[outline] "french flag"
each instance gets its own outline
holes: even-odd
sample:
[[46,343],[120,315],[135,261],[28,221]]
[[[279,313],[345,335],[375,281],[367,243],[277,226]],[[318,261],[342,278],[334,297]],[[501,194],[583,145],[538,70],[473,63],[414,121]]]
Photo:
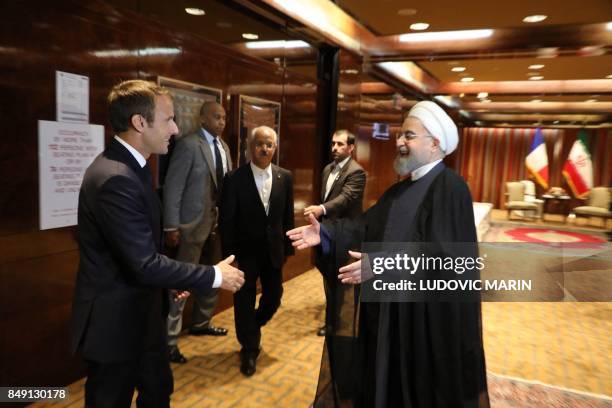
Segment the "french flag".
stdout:
[[548,189],[549,184],[549,174],[548,159],[545,142],[540,128],[536,128],[535,136],[530,151],[525,160],[525,164],[530,173],[532,174],[535,179],[544,189]]

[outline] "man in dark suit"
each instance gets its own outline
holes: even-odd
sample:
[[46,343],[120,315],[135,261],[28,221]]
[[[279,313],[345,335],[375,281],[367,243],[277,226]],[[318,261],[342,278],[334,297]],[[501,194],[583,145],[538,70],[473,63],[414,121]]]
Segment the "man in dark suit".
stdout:
[[[221,257],[220,243],[216,231],[218,214],[217,205],[224,175],[231,170],[232,164],[227,144],[220,138],[225,127],[226,117],[225,110],[219,103],[210,101],[203,104],[200,110],[201,127],[198,132],[184,136],[178,139],[171,158],[164,186],[164,228],[166,235],[166,244],[170,247],[178,247],[176,259],[184,262],[208,264],[218,262]],[[211,321],[217,299],[217,290],[205,296],[195,296],[191,326],[188,332],[193,335],[205,335],[222,336],[227,334],[227,329],[213,326]],[[171,302],[168,318],[168,340],[170,360],[176,363],[187,363],[186,359],[179,350],[177,342],[182,326],[182,315],[186,300]]]
[[73,306],[72,329],[72,350],[80,349],[87,364],[88,377],[85,387],[85,405],[89,407],[130,407],[134,389],[138,389],[138,406],[168,407],[173,385],[166,344],[166,323],[168,300],[165,288],[178,289],[177,298],[185,297],[187,289],[203,295],[218,287],[235,292],[244,282],[242,272],[231,266],[233,256],[214,266],[195,265],[172,260],[160,254],[162,236],[160,203],[153,189],[150,168],[145,160],[152,154],[166,154],[170,137],[177,132],[172,99],[166,90],[146,81],[132,80],[121,83],[113,88],[108,97],[111,124],[117,135],[104,152],[96,158],[86,171],[79,197],[78,218],[80,259]]
[[[220,212],[220,230],[224,254],[236,254],[236,260],[239,266],[245,273],[245,286],[234,295],[234,308],[237,337],[241,345],[241,372],[247,376],[253,375],[256,369],[256,360],[260,351],[261,327],[269,321],[280,306],[283,289],[282,284],[282,268],[287,256],[294,252],[285,232],[293,228],[294,222],[294,212],[292,178],[291,172],[271,164],[277,145],[277,136],[273,129],[263,126],[254,129],[249,140],[249,149],[251,161],[229,174],[224,183]],[[262,293],[257,310],[255,309],[256,293],[256,284],[258,277],[261,283]]]
[[[317,218],[333,220],[340,218],[354,218],[362,213],[363,197],[366,180],[366,175],[364,169],[351,156],[355,147],[355,136],[347,130],[337,130],[332,137],[331,150],[333,161],[324,168],[322,178],[321,200],[322,204],[309,206],[304,211],[305,218],[312,214]],[[342,293],[337,293],[338,282],[335,271],[330,269],[325,260],[317,256],[317,266],[324,278],[324,287],[326,298],[326,324],[318,330],[317,335],[325,336],[327,326],[332,326],[335,320],[334,316],[339,315],[339,310],[333,307],[334,299]]]

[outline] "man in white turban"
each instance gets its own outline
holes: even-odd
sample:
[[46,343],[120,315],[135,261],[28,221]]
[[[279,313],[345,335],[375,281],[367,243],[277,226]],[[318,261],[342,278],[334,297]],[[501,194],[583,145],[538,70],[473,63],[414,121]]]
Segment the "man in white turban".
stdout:
[[[322,250],[339,268],[339,279],[346,284],[361,284],[361,303],[355,307],[358,327],[354,328],[354,356],[341,363],[330,357],[327,365],[323,361],[314,407],[344,406],[361,407],[409,407],[418,408],[467,407],[484,408],[489,407],[482,336],[480,303],[478,297],[462,302],[433,300],[429,297],[415,302],[411,293],[397,301],[390,301],[384,294],[375,301],[364,300],[382,274],[373,279],[364,272],[369,270],[365,261],[362,275],[361,243],[417,243],[428,251],[435,247],[437,257],[459,256],[447,243],[465,243],[461,255],[477,256],[476,235],[470,190],[464,180],[453,171],[445,167],[442,159],[456,149],[458,142],[457,128],[446,112],[432,101],[416,103],[408,114],[396,139],[397,155],[393,166],[399,175],[410,176],[390,187],[374,205],[358,219],[319,223],[312,216],[308,225],[287,232],[298,250],[321,244]],[[442,276],[441,271],[433,270],[430,276]],[[347,387],[349,381],[354,387]]]

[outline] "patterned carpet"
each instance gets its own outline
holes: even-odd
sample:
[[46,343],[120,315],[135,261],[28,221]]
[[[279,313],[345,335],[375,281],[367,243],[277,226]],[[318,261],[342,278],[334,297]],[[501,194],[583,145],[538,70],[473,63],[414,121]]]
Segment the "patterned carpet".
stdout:
[[[612,303],[483,303],[483,326],[492,408],[527,407],[612,407],[612,388],[612,365],[609,358],[612,353]],[[258,361],[258,371],[252,378],[244,378],[239,371],[238,345],[233,328],[233,309],[226,310],[215,317],[215,324],[230,328],[229,336],[223,338],[184,336],[179,339],[180,348],[190,361],[184,365],[174,365],[175,389],[172,399],[172,407],[309,407],[315,393],[323,340],[314,333],[323,320],[324,300],[320,274],[312,269],[286,283],[283,304],[274,319],[264,328],[262,341],[263,351]],[[70,399],[59,403],[34,406],[83,407],[83,379],[69,386]],[[497,229],[492,236],[501,237],[505,230]],[[603,233],[587,231],[600,239]]]

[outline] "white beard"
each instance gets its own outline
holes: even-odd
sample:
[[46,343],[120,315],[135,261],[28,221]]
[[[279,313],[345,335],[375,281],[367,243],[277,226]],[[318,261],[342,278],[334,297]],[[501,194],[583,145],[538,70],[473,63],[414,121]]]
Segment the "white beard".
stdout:
[[395,172],[400,176],[406,176],[412,172],[419,167],[419,164],[413,155],[406,156],[402,156],[399,154],[397,154],[393,164]]

